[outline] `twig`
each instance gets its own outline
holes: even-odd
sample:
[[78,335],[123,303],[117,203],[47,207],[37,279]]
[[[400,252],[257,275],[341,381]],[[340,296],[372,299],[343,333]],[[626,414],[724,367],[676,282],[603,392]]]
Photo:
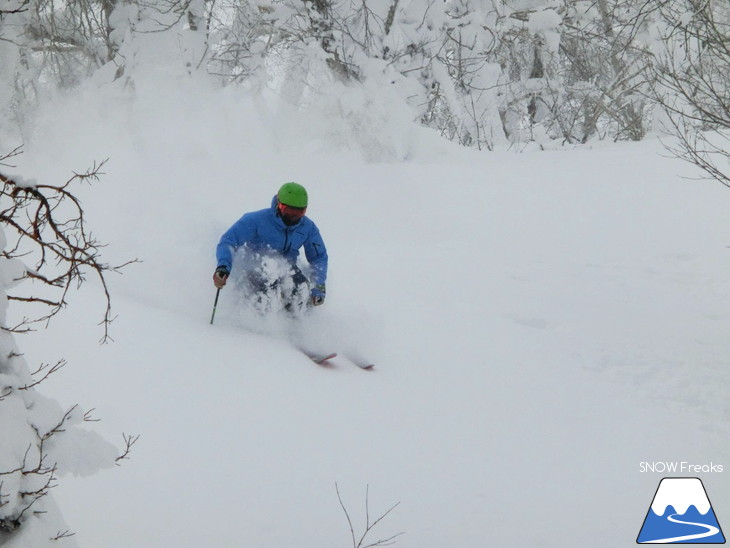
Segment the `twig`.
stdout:
[[340,505],[346,517],[350,530],[353,548],[372,548],[382,546],[389,546],[395,543],[395,539],[405,534],[403,531],[389,537],[378,540],[369,544],[364,544],[366,538],[376,526],[398,506],[401,504],[399,502],[395,504],[374,521],[370,523],[369,498],[369,484],[366,488],[366,499],[365,503],[366,523],[365,529],[359,540],[357,540],[351,518],[341,497],[338,484],[335,484],[337,495]]
[[123,452],[120,456],[115,459],[116,464],[119,466],[120,461],[129,459],[129,455],[133,446],[139,439],[141,435],[129,435],[123,433],[122,435],[125,442],[125,448]]
[[55,537],[50,538],[51,541],[56,541],[74,536],[77,533],[66,530],[66,531],[61,532],[60,530]]
[[342,500],[337,482],[335,484],[337,495],[340,505],[344,512],[348,523],[352,538],[353,547],[357,546],[356,545],[355,535],[353,525],[349,514]]
[[65,359],[61,359],[54,365],[52,367],[48,364],[43,364],[34,372],[30,375],[34,376],[44,371],[46,372],[41,378],[28,385],[19,388],[19,390],[27,390],[34,387],[38,385],[44,381],[50,376],[68,364]]

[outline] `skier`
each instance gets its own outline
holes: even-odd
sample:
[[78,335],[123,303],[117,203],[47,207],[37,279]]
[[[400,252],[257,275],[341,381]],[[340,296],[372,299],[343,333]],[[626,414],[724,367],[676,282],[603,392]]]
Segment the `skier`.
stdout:
[[[225,286],[233,265],[233,254],[240,248],[245,248],[248,260],[244,266],[245,276],[249,291],[260,298],[271,291],[279,291],[288,311],[303,308],[308,303],[315,306],[322,305],[325,299],[328,256],[323,240],[315,223],[305,216],[308,203],[307,190],[296,182],[287,182],[280,187],[269,208],[245,214],[222,235],[216,249],[217,265],[213,278],[214,286],[219,289]],[[291,267],[272,280],[261,265],[264,259],[271,256],[284,258]],[[303,247],[311,271],[308,279],[297,265],[299,251]]]

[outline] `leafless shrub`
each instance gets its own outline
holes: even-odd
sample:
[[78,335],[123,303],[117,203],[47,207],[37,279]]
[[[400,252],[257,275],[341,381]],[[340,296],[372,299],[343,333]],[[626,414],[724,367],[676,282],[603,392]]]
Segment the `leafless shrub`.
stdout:
[[[26,267],[23,277],[40,282],[44,288],[54,289],[52,296],[34,294],[18,295],[8,295],[8,299],[42,306],[46,310],[33,317],[23,319],[18,325],[2,328],[15,333],[28,332],[35,323],[46,322],[64,307],[69,290],[82,284],[90,272],[100,281],[105,298],[106,305],[101,324],[103,328],[102,342],[109,340],[109,325],[113,319],[111,312],[111,300],[105,276],[107,272],[116,272],[136,260],[117,266],[111,266],[103,262],[100,257],[101,244],[87,228],[81,201],[74,194],[71,189],[74,184],[97,181],[105,162],[100,162],[83,173],[76,173],[64,183],[57,185],[22,180],[0,173],[0,202],[4,204],[0,212],[0,225],[7,228],[8,244],[0,256],[8,260],[21,259],[27,264],[31,260],[34,264]],[[5,165],[8,159],[20,152],[16,150],[0,158],[0,165]],[[15,234],[14,240],[9,236]]]

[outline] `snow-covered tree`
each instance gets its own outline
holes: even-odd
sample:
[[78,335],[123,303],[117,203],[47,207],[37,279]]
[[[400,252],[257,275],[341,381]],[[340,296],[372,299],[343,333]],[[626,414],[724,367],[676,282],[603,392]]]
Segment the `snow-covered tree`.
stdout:
[[[584,143],[593,138],[641,140],[652,127],[653,106],[660,91],[664,104],[695,93],[690,83],[697,79],[710,85],[698,88],[703,102],[721,99],[716,80],[721,79],[727,6],[714,1],[680,0],[658,3],[630,0],[303,0],[8,0],[0,10],[0,106],[6,118],[23,119],[28,108],[53,86],[70,87],[93,76],[100,82],[120,81],[127,85],[164,75],[178,77],[212,75],[223,85],[243,85],[254,93],[266,85],[296,108],[315,108],[326,116],[337,115],[356,131],[376,127],[383,111],[397,109],[403,119],[411,118],[464,145],[486,150],[500,144],[555,140],[564,143]],[[718,66],[715,77],[709,75],[710,66]]]
[[101,75],[100,79],[107,82],[125,76],[127,84],[137,69],[151,73],[161,68],[181,74],[190,74],[205,66],[209,57],[208,33],[211,1],[202,0],[9,0],[0,7],[0,112],[5,120],[14,119],[22,125],[26,114],[47,92],[57,88],[71,88],[92,77]]
[[646,69],[651,65],[656,13],[654,4],[641,1],[600,0],[596,2],[566,2],[564,8],[564,22],[561,37],[562,74],[564,82],[564,94],[563,107],[557,120],[562,138],[568,141],[584,142],[593,137],[638,140],[642,139],[651,127],[651,104],[647,96],[650,74]]
[[697,165],[711,177],[730,187],[730,171],[727,167],[730,157],[730,50],[728,43],[730,32],[730,5],[712,0],[676,0],[661,5],[662,27],[660,33],[663,49],[659,52],[655,66],[656,81],[653,86],[654,95],[666,114],[666,123],[680,140],[674,152],[679,156]]
[[110,34],[110,18],[115,0],[67,0],[60,2],[49,0],[8,0],[0,9],[0,96],[0,108],[4,117],[22,119],[28,104],[34,105],[44,93],[42,85],[51,85],[66,88],[74,86],[91,75],[101,66],[113,58],[114,50]]

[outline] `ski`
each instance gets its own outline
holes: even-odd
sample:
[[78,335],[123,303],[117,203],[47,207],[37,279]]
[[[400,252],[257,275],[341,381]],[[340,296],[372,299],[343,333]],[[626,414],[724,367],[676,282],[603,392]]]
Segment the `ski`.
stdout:
[[[330,365],[328,361],[338,356],[336,352],[330,353],[320,353],[316,354],[303,350],[299,350],[313,362],[323,366]],[[357,360],[347,357],[348,361],[360,368],[364,370],[370,370],[374,368],[375,364],[366,360],[358,359]]]
[[320,364],[318,365],[323,365],[329,360],[336,357],[338,353],[310,354],[312,353],[303,352],[307,357],[315,363]]
[[345,358],[353,364],[362,369],[367,370],[373,369],[375,366],[375,364],[360,355],[345,354]]

